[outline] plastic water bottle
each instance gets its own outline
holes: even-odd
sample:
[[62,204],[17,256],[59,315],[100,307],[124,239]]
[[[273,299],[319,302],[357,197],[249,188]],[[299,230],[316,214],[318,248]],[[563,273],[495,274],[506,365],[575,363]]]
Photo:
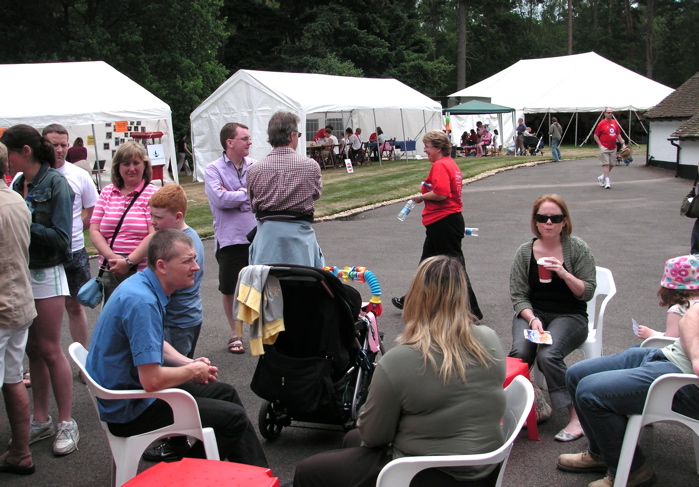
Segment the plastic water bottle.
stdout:
[[465,236],[479,236],[479,229],[477,228],[470,228],[466,227],[464,232]]
[[397,217],[400,221],[405,221],[408,215],[415,206],[416,204],[412,199],[407,201],[404,207],[402,208]]

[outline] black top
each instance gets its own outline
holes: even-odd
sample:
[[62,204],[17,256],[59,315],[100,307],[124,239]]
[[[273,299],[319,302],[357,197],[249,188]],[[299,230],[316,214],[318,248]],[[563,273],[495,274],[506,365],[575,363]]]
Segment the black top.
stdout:
[[[544,312],[562,314],[579,314],[587,317],[587,304],[583,301],[577,298],[563,280],[553,271],[551,283],[541,283],[539,279],[538,266],[533,251],[529,268],[530,301],[534,309]],[[568,270],[564,261],[563,267]]]

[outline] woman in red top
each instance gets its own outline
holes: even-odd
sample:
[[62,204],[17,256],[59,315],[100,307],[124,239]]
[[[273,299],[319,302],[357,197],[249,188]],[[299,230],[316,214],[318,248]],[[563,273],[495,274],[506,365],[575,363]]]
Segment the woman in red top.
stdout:
[[[415,203],[424,203],[425,207],[422,213],[422,222],[427,230],[420,262],[432,256],[445,255],[456,257],[465,268],[465,261],[461,246],[465,227],[462,211],[462,177],[460,169],[449,155],[451,151],[451,144],[446,134],[438,129],[427,133],[423,138],[424,150],[432,164],[430,172],[421,188],[421,194],[412,198]],[[470,281],[467,276],[470,307],[471,312],[479,321],[483,317]],[[392,303],[399,309],[403,309],[404,297],[392,299]]]

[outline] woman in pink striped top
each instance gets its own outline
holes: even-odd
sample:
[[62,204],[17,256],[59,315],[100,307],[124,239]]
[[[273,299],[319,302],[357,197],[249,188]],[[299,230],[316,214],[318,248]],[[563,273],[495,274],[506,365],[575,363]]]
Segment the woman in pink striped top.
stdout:
[[[100,265],[107,258],[107,272],[103,275],[105,302],[120,283],[138,270],[143,270],[146,266],[146,253],[150,234],[155,233],[151,224],[149,199],[159,189],[150,183],[152,176],[151,162],[144,147],[137,142],[127,142],[120,146],[113,158],[111,179],[112,183],[104,188],[99,197],[90,222],[90,238],[100,255]],[[137,199],[129,210],[115,239],[114,231],[124,212],[137,194]],[[113,247],[109,246],[114,237]]]

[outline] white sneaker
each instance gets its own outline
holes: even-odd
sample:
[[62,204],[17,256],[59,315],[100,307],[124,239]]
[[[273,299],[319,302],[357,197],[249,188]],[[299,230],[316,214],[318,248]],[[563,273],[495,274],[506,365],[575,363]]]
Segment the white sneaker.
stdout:
[[29,444],[32,444],[38,441],[54,436],[56,433],[56,427],[53,422],[51,416],[48,416],[48,420],[45,422],[33,421],[33,416],[30,425],[30,435]]
[[604,182],[604,187],[605,189],[609,189],[611,188],[610,179],[608,178],[606,178]]
[[[52,420],[51,416],[48,416],[48,420],[45,422],[34,421],[32,414],[30,421],[30,431],[29,444],[32,444],[38,441],[46,439],[55,435],[56,433],[56,427]],[[13,440],[9,439],[8,446],[11,446]]]
[[79,433],[78,426],[74,419],[71,418],[71,421],[57,423],[57,429],[58,431],[53,446],[53,453],[58,456],[69,454],[78,449]]
[[600,187],[604,187],[605,183],[605,180],[604,175],[601,175],[597,177]]

